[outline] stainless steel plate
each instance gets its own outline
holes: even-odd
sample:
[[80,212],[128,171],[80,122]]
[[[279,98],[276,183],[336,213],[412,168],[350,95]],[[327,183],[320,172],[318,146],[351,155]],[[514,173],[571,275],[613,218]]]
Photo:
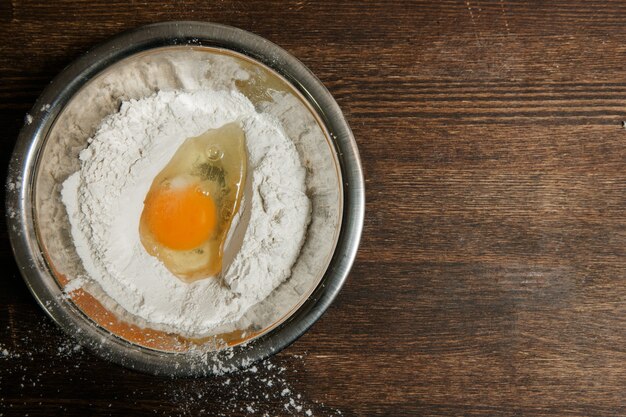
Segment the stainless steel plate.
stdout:
[[[268,356],[286,347],[306,331],[330,305],[343,284],[356,254],[364,218],[364,187],[357,147],[351,132],[337,104],[318,79],[301,63],[282,49],[262,38],[241,30],[216,24],[195,22],[171,22],[147,26],[121,35],[87,53],[62,72],[43,93],[33,108],[33,122],[25,126],[18,139],[9,169],[7,200],[7,219],[14,252],[27,285],[47,313],[66,331],[100,356],[129,367],[157,374],[180,375],[199,375],[238,367]],[[238,339],[231,349],[218,351],[200,348],[178,352],[143,344],[100,325],[73,301],[63,296],[61,276],[55,256],[63,251],[63,227],[55,234],[48,234],[41,226],[56,209],[44,210],[40,198],[43,193],[52,193],[63,178],[58,168],[68,165],[63,158],[71,156],[75,149],[60,157],[50,150],[53,146],[70,148],[72,144],[63,142],[64,135],[59,135],[59,127],[72,113],[72,104],[88,105],[86,88],[97,93],[96,82],[124,63],[135,62],[141,57],[179,51],[223,51],[250,61],[275,73],[293,88],[295,93],[305,101],[327,135],[332,158],[338,169],[337,176],[341,181],[337,186],[343,199],[337,233],[333,238],[328,259],[323,262],[319,279],[294,308],[249,340]]]

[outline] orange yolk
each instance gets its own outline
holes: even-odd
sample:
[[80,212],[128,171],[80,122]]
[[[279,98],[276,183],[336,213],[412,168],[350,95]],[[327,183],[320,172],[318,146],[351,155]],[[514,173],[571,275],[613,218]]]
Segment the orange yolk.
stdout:
[[146,224],[158,242],[167,247],[174,250],[190,250],[199,246],[213,235],[217,226],[216,205],[212,198],[194,186],[184,188],[158,188],[147,196],[144,205]]

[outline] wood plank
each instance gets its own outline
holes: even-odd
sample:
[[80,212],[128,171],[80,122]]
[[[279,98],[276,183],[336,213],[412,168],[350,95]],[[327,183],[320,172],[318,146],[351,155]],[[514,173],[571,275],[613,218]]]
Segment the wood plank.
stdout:
[[[0,415],[17,416],[283,415],[348,416],[621,416],[626,414],[626,130],[621,126],[626,117],[626,3],[618,0],[488,1],[478,0],[332,2],[261,0],[237,1],[5,0],[0,2],[0,165],[6,166],[17,134],[38,95],[63,67],[95,45],[123,31],[153,22],[169,20],[204,20],[233,25],[264,36],[297,56],[322,80],[340,104],[357,138],[366,176],[367,215],[361,247],[353,271],[335,303],[305,336],[272,359],[273,368],[202,379],[157,378],[119,368],[80,350],[48,320],[29,293],[12,258],[3,215],[0,219],[0,260],[5,266],[0,302]],[[289,389],[301,410],[288,405],[282,390]]]

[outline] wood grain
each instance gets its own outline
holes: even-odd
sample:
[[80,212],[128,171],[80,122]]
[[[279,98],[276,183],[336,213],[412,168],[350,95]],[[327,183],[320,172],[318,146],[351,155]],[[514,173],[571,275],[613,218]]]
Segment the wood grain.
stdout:
[[160,379],[118,368],[83,352],[65,354],[72,346],[36,305],[15,268],[4,226],[1,230],[0,255],[4,269],[4,287],[0,294],[0,353],[5,348],[10,356],[0,360],[0,414],[17,416],[200,415],[248,415],[251,403],[257,415],[303,415],[309,407],[314,415],[373,416],[521,416],[626,416],[626,131],[620,124],[626,117],[626,3],[619,1],[381,1],[354,2],[206,1],[0,0],[0,156],[5,167],[24,116],[44,87],[68,63],[94,45],[123,30],[163,20],[207,20],[233,25],[262,35],[299,57],[327,86],[344,111],[357,138],[366,175],[367,213],[362,245],[354,269],[338,300],[307,334],[272,361],[286,368],[280,383],[301,395],[302,410],[285,408],[285,398],[261,381],[276,374],[268,371],[194,380]]

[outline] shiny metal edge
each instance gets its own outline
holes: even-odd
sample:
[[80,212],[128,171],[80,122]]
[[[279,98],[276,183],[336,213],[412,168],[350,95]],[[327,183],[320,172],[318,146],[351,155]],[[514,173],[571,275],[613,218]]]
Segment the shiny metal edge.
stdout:
[[[8,169],[6,201],[7,222],[10,239],[19,269],[29,289],[46,313],[71,336],[101,357],[129,368],[153,374],[175,376],[198,376],[232,370],[266,358],[290,345],[315,323],[334,300],[344,283],[355,259],[362,232],[365,210],[364,180],[356,141],[338,105],[326,88],[300,61],[281,48],[265,39],[246,31],[225,25],[203,22],[164,22],[141,27],[121,34],[87,52],[60,73],[42,93],[31,111],[32,123],[24,126],[18,137]],[[154,48],[173,45],[199,45],[221,47],[242,53],[263,63],[285,77],[306,97],[322,119],[331,135],[342,171],[344,200],[342,226],[334,254],[321,282],[308,299],[291,317],[268,333],[230,351],[201,356],[160,352],[134,345],[95,325],[64,297],[49,270],[41,252],[34,227],[31,204],[34,176],[39,152],[56,117],[77,91],[88,81],[110,65],[135,53]],[[44,111],[39,109],[48,104],[49,108]]]

